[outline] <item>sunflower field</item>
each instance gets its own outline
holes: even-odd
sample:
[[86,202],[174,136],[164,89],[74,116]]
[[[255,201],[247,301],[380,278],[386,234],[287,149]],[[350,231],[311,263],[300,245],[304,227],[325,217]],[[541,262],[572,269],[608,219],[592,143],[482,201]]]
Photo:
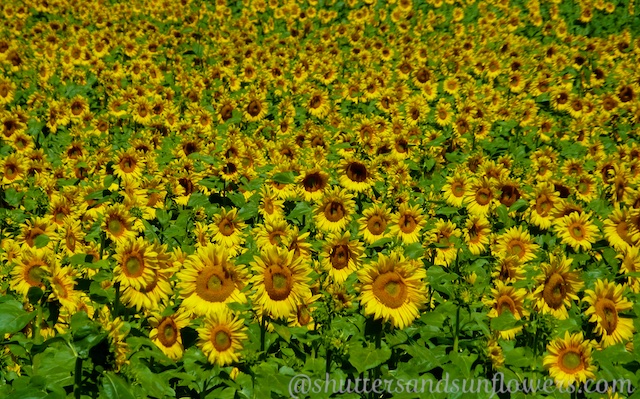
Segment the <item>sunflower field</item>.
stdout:
[[[640,354],[633,349],[640,327],[640,23],[633,0],[132,0],[128,1],[0,0],[0,398],[110,398],[489,398],[493,397],[626,398],[640,385]],[[533,393],[524,391],[323,391],[290,384],[300,374],[316,379],[419,381],[433,387],[447,377],[490,382],[496,375],[522,387],[541,382],[557,390]]]

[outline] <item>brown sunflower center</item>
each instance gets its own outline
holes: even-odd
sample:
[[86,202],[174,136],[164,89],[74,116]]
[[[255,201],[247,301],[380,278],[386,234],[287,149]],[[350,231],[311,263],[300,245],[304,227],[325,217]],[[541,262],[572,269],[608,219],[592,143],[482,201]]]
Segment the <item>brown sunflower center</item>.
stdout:
[[578,351],[570,349],[562,354],[561,355],[559,361],[560,368],[566,373],[573,374],[578,371],[584,367],[582,357]]
[[17,176],[19,170],[17,166],[13,164],[6,164],[5,167],[5,177],[10,180],[14,180]]
[[235,229],[233,223],[229,220],[227,218],[223,218],[221,222],[218,225],[218,226],[220,233],[227,237],[232,235],[233,234]]
[[42,284],[42,280],[45,274],[46,274],[45,270],[40,266],[43,266],[38,264],[29,266],[27,271],[25,274],[25,281],[31,286],[37,286]]
[[112,235],[118,236],[123,233],[124,229],[124,225],[122,221],[117,217],[112,217],[114,218],[110,218],[107,224],[107,228]]
[[498,315],[500,315],[504,312],[502,311],[509,310],[515,317],[516,313],[516,305],[512,298],[510,296],[506,295],[501,295],[503,296],[500,296],[496,303],[496,308],[498,312]]
[[248,105],[246,109],[249,114],[253,117],[255,117],[259,115],[262,109],[260,102],[257,100],[252,100]]
[[552,208],[552,203],[546,195],[542,194],[536,199],[536,211],[539,215],[544,216],[546,216]]
[[310,192],[315,192],[324,189],[327,183],[327,179],[319,172],[314,172],[305,176],[302,182],[305,191]]
[[501,203],[508,207],[512,205],[520,198],[520,194],[518,190],[515,186],[511,185],[505,185],[502,189]]
[[123,270],[125,274],[129,277],[134,277],[132,278],[138,277],[143,274],[144,268],[144,261],[139,253],[129,254],[123,263]]
[[404,233],[406,234],[410,234],[414,232],[415,231],[417,226],[417,222],[414,216],[412,215],[406,214],[402,214],[404,215],[401,215],[398,222],[400,230]]
[[480,188],[476,193],[475,197],[476,201],[479,205],[483,206],[487,205],[491,201],[492,195],[491,191],[487,188]]
[[347,165],[346,170],[346,174],[349,179],[355,182],[360,183],[366,181],[368,174],[367,169],[365,165],[359,162],[352,162]]
[[383,234],[386,228],[387,224],[385,220],[379,216],[377,215],[372,215],[374,216],[370,217],[367,223],[367,227],[371,234],[375,235],[379,235]]
[[451,185],[451,190],[452,194],[456,197],[461,197],[465,194],[464,184],[460,182],[453,182]]
[[326,205],[324,210],[324,214],[327,220],[331,222],[336,222],[342,219],[345,215],[346,211],[342,203],[334,201],[332,201]]
[[66,236],[66,244],[68,249],[72,251],[75,251],[76,243],[76,239],[72,232],[70,231],[69,231]]
[[514,239],[509,242],[507,246],[507,253],[511,255],[517,256],[521,258],[525,255],[525,244],[521,241],[517,239]]
[[269,297],[273,300],[279,301],[288,298],[293,288],[292,273],[288,267],[283,267],[279,265],[273,265],[265,270],[265,289]]
[[162,345],[166,347],[170,347],[174,345],[177,341],[179,332],[177,326],[174,321],[170,318],[165,318],[158,327],[158,338]]
[[35,246],[35,241],[37,237],[43,234],[44,234],[44,232],[41,228],[37,227],[33,227],[28,233],[25,238],[25,242],[31,247]]
[[196,279],[196,294],[205,301],[212,302],[224,302],[234,291],[236,287],[233,280],[233,276],[224,268],[220,266],[210,266],[203,269],[198,275]]
[[231,347],[232,343],[232,337],[230,331],[226,327],[222,326],[218,326],[214,328],[214,329],[211,335],[211,340],[214,347],[218,352],[223,352],[227,350]]
[[9,88],[8,85],[4,84],[0,86],[0,96],[5,98],[8,97],[9,92]]
[[400,275],[396,272],[387,272],[377,277],[373,284],[373,292],[382,305],[394,309],[401,307],[406,301],[408,294],[407,286]]
[[597,302],[596,307],[596,313],[601,319],[600,323],[603,329],[610,335],[615,331],[618,324],[618,313],[614,302],[607,298],[602,298]]
[[579,223],[572,223],[569,227],[569,232],[572,237],[573,238],[578,241],[585,239],[585,229],[583,225]]
[[57,278],[52,279],[52,284],[56,291],[58,297],[63,299],[67,299],[69,297],[69,293],[64,284],[60,279],[61,278],[55,277]]
[[566,290],[566,284],[564,278],[561,274],[557,273],[553,273],[546,281],[543,291],[543,297],[546,303],[549,307],[553,309],[557,309],[562,306],[567,293]]
[[122,171],[126,173],[130,173],[133,172],[136,166],[136,160],[131,157],[132,156],[126,155],[120,160],[119,165]]
[[229,119],[233,116],[233,106],[229,104],[225,104],[221,109],[220,112],[220,116],[222,120],[226,122]]
[[283,238],[286,237],[286,233],[282,230],[275,230],[271,232],[268,234],[269,242],[273,245],[278,245],[282,244]]
[[313,96],[312,96],[309,102],[309,107],[315,109],[319,108],[322,104],[322,97],[319,95],[315,95]]
[[343,269],[348,266],[350,258],[350,251],[348,245],[338,245],[333,248],[331,252],[330,258],[333,269],[339,270]]

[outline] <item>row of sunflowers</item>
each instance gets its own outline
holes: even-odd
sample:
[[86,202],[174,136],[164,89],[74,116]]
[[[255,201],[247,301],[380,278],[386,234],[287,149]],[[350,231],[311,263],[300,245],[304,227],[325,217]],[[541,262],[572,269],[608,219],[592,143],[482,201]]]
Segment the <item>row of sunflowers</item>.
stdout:
[[[241,2],[181,0],[77,3],[60,0],[26,0],[20,3],[0,1],[0,214],[1,264],[0,285],[0,396],[9,398],[326,397],[328,392],[292,391],[291,379],[300,373],[320,377],[439,381],[446,376],[490,380],[497,374],[518,382],[550,379],[561,391],[546,393],[550,397],[623,398],[638,386],[640,363],[633,346],[640,327],[640,144],[636,141],[640,120],[640,20],[635,16],[634,1],[572,1],[254,0]],[[417,397],[407,393],[337,393],[335,397]],[[484,397],[483,393],[431,392],[431,397]],[[524,393],[485,392],[486,397],[524,397]],[[590,380],[598,390],[580,390]]]

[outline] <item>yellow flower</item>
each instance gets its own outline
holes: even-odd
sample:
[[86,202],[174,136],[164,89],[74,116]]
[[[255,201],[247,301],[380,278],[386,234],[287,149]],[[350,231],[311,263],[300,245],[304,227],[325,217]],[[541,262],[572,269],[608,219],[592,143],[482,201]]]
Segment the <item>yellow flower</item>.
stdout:
[[624,295],[625,286],[604,280],[597,280],[594,290],[585,290],[585,297],[583,300],[591,306],[585,311],[585,315],[590,317],[589,321],[593,323],[597,323],[595,329],[596,333],[601,336],[601,345],[605,347],[626,341],[632,339],[635,331],[632,319],[620,317],[619,313],[625,311],[632,309],[633,303],[627,299]]
[[387,226],[391,219],[391,215],[387,207],[384,203],[374,203],[373,205],[362,212],[362,217],[358,221],[360,231],[363,235],[364,240],[369,244],[371,244],[378,240],[387,237]]
[[520,225],[519,227],[512,227],[506,230],[502,235],[498,237],[497,244],[493,252],[497,257],[512,256],[517,256],[522,263],[528,262],[536,257],[536,252],[539,248],[539,245],[534,243],[528,231]]
[[549,354],[544,357],[543,362],[544,366],[549,369],[549,374],[555,381],[557,385],[565,388],[577,382],[585,383],[587,379],[595,379],[596,366],[591,364],[592,360],[591,356],[594,346],[592,341],[585,341],[582,333],[571,334],[567,331],[564,338],[557,338],[546,346]]
[[[515,319],[519,320],[529,315],[529,311],[524,308],[524,299],[528,292],[523,288],[517,289],[498,280],[495,284],[495,288],[490,289],[493,295],[493,299],[486,300],[486,304],[491,308],[488,314],[488,318],[495,318],[499,316],[506,310],[512,313]],[[508,340],[514,339],[516,335],[522,330],[523,326],[518,326],[511,329],[505,330],[499,332],[501,337]]]
[[393,252],[388,256],[380,254],[377,260],[358,271],[359,282],[357,288],[360,294],[359,298],[364,309],[365,315],[372,315],[376,319],[381,319],[386,322],[390,321],[393,327],[403,329],[412,324],[415,319],[419,317],[419,309],[423,307],[426,301],[426,288],[423,279],[427,276],[424,268],[417,264],[408,261],[400,254]]
[[390,227],[390,235],[401,239],[404,244],[411,244],[420,241],[420,233],[426,222],[418,205],[410,206],[405,203],[401,204],[397,213],[392,216],[392,223]]
[[581,250],[587,250],[591,249],[591,245],[596,241],[599,235],[599,229],[589,220],[592,213],[584,213],[572,212],[572,213],[555,222],[555,230],[564,244],[570,245],[575,251]]
[[321,255],[321,263],[323,267],[334,281],[339,284],[343,283],[352,273],[356,271],[360,263],[364,249],[358,240],[350,240],[350,234],[348,231],[343,233],[333,233],[328,236],[323,247],[323,251]]
[[571,307],[572,301],[578,300],[577,294],[584,284],[579,278],[579,272],[571,271],[570,266],[572,259],[567,257],[563,254],[559,256],[550,253],[550,258],[549,263],[542,263],[540,266],[542,273],[537,279],[538,286],[532,294],[535,304],[536,309],[543,314],[550,314],[560,321],[568,318],[568,314],[567,309]]
[[239,352],[243,347],[242,342],[248,339],[246,332],[246,328],[241,320],[236,317],[229,311],[220,311],[212,314],[206,319],[203,327],[197,329],[199,339],[197,344],[202,350],[210,363],[221,366],[225,366],[239,361]]
[[148,320],[152,328],[149,337],[160,349],[166,355],[173,360],[177,360],[181,358],[184,350],[180,330],[189,325],[189,318],[187,313],[177,313],[163,317],[160,313],[154,312],[149,316]]
[[355,206],[355,202],[352,195],[343,190],[338,187],[334,188],[326,192],[315,208],[314,213],[314,219],[319,229],[326,232],[335,232],[343,230],[349,224],[351,215]]

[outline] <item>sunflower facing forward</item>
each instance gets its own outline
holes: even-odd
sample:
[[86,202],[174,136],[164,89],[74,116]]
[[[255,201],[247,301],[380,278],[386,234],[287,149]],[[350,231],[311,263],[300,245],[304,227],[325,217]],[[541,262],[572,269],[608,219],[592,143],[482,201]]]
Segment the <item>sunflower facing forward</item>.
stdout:
[[343,230],[347,226],[351,219],[350,217],[353,212],[355,205],[352,195],[348,194],[345,190],[336,187],[331,190],[327,191],[314,210],[314,218],[319,229],[328,232],[335,232]]
[[256,291],[253,296],[254,305],[259,308],[262,313],[274,319],[287,318],[293,313],[297,311],[297,305],[311,295],[309,287],[310,280],[308,275],[310,271],[301,257],[294,257],[294,252],[275,247],[264,252],[251,264],[253,271],[253,276],[250,281]]
[[242,342],[247,340],[246,328],[241,320],[236,317],[229,311],[214,312],[206,319],[203,327],[197,330],[199,337],[198,345],[202,350],[210,363],[225,366],[230,364],[239,360],[239,352],[243,347]]
[[590,250],[592,245],[598,239],[599,233],[599,229],[590,220],[590,214],[586,213],[573,212],[568,215],[563,217],[557,221],[555,228],[556,233],[561,239],[563,243],[571,246],[575,251],[582,250]]
[[358,271],[360,299],[361,303],[364,308],[365,315],[372,315],[376,319],[381,319],[386,322],[390,321],[393,327],[403,329],[411,324],[419,315],[419,309],[424,305],[426,298],[426,289],[423,280],[426,276],[425,270],[415,264],[408,261],[400,254],[393,252],[388,256],[380,254],[377,261],[370,264]]
[[235,265],[229,258],[228,252],[224,247],[214,244],[210,244],[205,247],[199,249],[196,253],[185,260],[183,269],[177,275],[179,283],[177,287],[180,291],[180,296],[184,299],[181,306],[186,310],[200,316],[208,315],[225,310],[228,304],[233,302],[242,303],[246,301],[246,296],[240,291],[244,288],[246,274],[243,268]]
[[544,357],[543,362],[544,366],[549,369],[550,376],[555,379],[557,385],[565,388],[573,384],[577,381],[583,383],[588,379],[595,379],[596,366],[591,364],[592,360],[591,355],[594,346],[592,341],[585,341],[582,333],[572,334],[566,331],[564,338],[558,338],[547,345],[548,355]]
[[590,317],[589,321],[593,323],[597,323],[595,329],[596,333],[601,336],[601,344],[605,347],[626,341],[632,339],[635,330],[632,319],[620,317],[619,313],[623,311],[628,311],[634,306],[627,298],[623,296],[625,286],[604,280],[598,280],[595,286],[595,290],[585,290],[585,296],[584,300],[591,306],[585,311],[585,315]]

